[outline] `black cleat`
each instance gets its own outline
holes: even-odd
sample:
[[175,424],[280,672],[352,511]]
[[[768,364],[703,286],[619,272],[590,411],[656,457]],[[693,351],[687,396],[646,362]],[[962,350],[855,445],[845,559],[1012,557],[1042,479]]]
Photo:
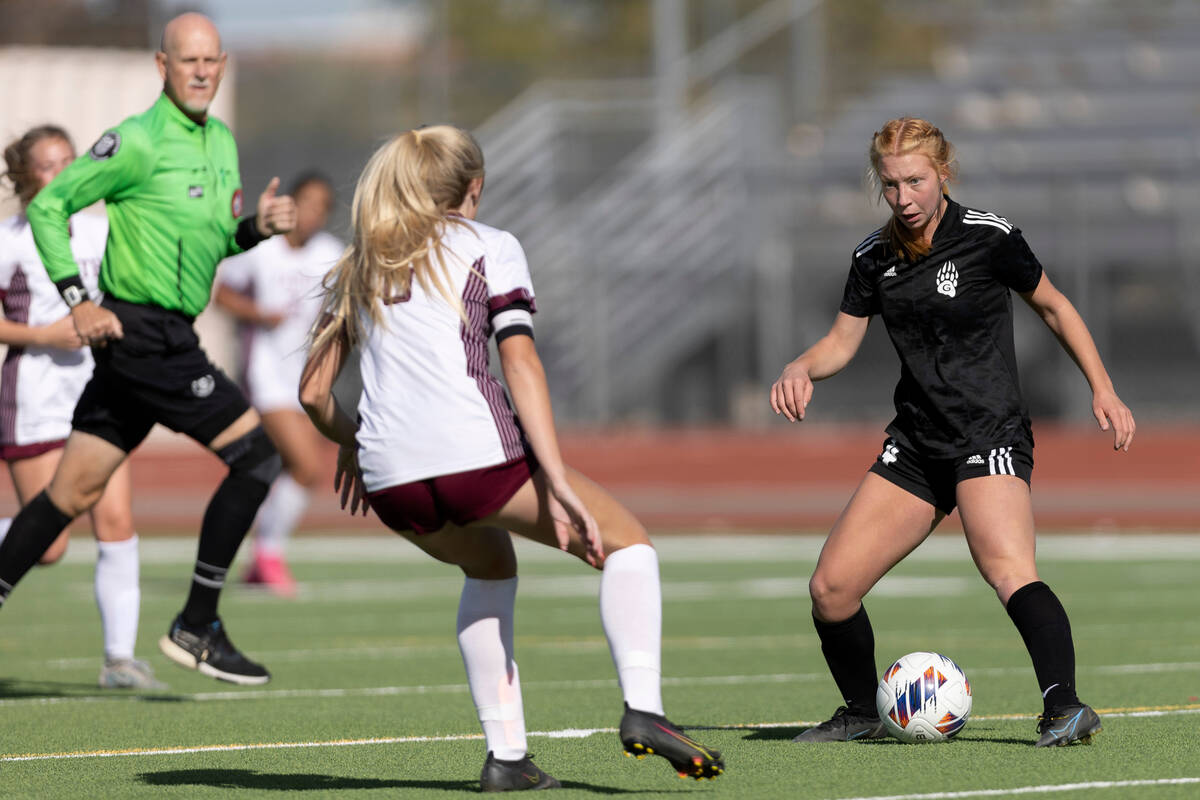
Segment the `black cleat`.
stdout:
[[532,762],[533,755],[528,754],[520,760],[508,761],[495,758],[493,752],[489,751],[481,773],[481,792],[495,792],[552,789],[562,787],[559,781],[542,770]]
[[627,705],[618,731],[626,755],[642,759],[647,755],[658,755],[668,760],[681,778],[713,779],[725,772],[721,752],[700,744],[688,737],[676,726],[663,716],[633,709]]
[[1075,742],[1091,744],[1093,737],[1102,730],[1101,719],[1091,707],[1084,704],[1074,704],[1055,708],[1051,712],[1039,716],[1037,728],[1040,735],[1036,747],[1066,746]]
[[160,639],[159,646],[164,655],[185,668],[195,669],[204,674],[217,679],[241,685],[259,685],[267,683],[270,678],[269,672],[262,666],[248,659],[232,645],[219,618],[206,625],[193,627],[186,624],[180,615],[175,618],[167,634]]
[[847,707],[843,706],[837,709],[832,718],[813,727],[796,736],[792,741],[797,743],[836,742],[887,738],[888,734],[878,714],[866,714],[853,711]]

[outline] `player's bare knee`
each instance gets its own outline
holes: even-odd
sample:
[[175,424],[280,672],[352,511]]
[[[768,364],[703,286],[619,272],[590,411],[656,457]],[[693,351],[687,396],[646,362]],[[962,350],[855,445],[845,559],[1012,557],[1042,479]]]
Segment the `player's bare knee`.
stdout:
[[809,592],[814,612],[822,621],[833,622],[847,618],[855,612],[862,598],[845,586],[829,580],[823,573],[816,572],[809,581]]
[[296,483],[307,490],[311,490],[317,488],[323,477],[320,465],[316,463],[297,463],[287,466],[288,473]]
[[47,494],[53,504],[59,511],[73,519],[91,510],[103,495],[104,487],[91,489],[75,486],[64,487],[53,483],[47,490]]
[[133,519],[130,509],[126,508],[105,508],[103,504],[98,504],[92,510],[91,517],[97,540],[111,542],[127,541],[135,534]]
[[66,555],[69,540],[68,536],[64,534],[59,536],[42,555],[38,561],[38,565],[51,565],[60,561]]

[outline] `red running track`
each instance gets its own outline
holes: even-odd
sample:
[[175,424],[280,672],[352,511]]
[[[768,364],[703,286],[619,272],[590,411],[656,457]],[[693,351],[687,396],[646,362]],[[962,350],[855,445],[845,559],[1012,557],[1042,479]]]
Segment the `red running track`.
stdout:
[[[832,524],[885,439],[881,426],[804,425],[760,432],[721,430],[604,430],[564,432],[562,445],[566,461],[608,488],[654,531],[695,530],[823,531]],[[1048,530],[1200,531],[1200,427],[1140,429],[1130,453],[1113,453],[1110,435],[1091,428],[1066,428],[1035,425],[1034,510],[1040,528]],[[206,502],[225,471],[217,459],[187,440],[168,433],[155,436],[132,457],[135,522],[144,532],[196,532]],[[353,518],[339,510],[332,489],[334,449],[326,451],[329,468],[328,486],[320,488],[303,526],[310,530],[360,532],[382,529],[374,516]],[[9,483],[0,488],[0,513],[11,514],[17,505]]]

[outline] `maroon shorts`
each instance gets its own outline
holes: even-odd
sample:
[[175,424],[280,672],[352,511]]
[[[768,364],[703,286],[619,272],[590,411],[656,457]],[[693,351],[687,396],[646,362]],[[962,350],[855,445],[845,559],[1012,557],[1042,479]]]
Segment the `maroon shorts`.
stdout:
[[0,459],[9,463],[37,456],[54,450],[63,448],[66,440],[59,440],[22,445],[0,445]]
[[463,526],[488,516],[501,508],[532,475],[538,468],[538,462],[531,453],[511,461],[479,469],[435,477],[382,489],[368,494],[370,505],[382,522],[393,530],[400,532],[412,530],[419,534],[435,533],[448,524]]

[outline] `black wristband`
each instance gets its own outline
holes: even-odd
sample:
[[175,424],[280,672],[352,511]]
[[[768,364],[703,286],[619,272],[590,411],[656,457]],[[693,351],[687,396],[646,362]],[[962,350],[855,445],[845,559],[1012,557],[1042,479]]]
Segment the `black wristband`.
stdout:
[[261,234],[258,229],[257,224],[257,215],[253,215],[241,219],[238,225],[235,236],[235,241],[239,247],[245,250],[249,250],[268,237]]
[[86,300],[90,300],[87,290],[78,274],[56,281],[55,285],[63,300],[69,308],[73,308]]

